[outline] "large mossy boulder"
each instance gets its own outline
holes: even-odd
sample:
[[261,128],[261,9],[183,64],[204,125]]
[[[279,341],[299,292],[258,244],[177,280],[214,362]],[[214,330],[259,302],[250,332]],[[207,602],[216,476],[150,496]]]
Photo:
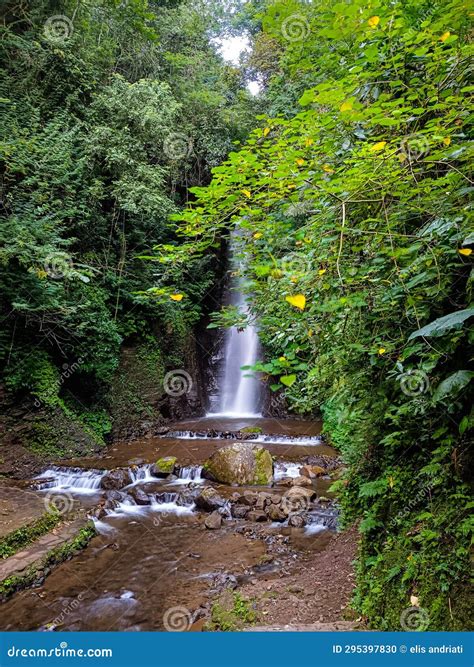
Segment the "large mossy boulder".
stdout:
[[237,442],[218,450],[204,463],[204,474],[214,480],[224,484],[241,486],[254,485],[270,485],[273,480],[273,462],[270,452],[260,445],[243,442]]

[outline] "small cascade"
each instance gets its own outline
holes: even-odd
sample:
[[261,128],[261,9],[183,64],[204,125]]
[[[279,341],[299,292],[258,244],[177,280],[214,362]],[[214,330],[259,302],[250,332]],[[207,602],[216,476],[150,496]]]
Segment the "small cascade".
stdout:
[[171,483],[188,483],[192,482],[197,484],[202,483],[205,481],[201,476],[202,470],[202,466],[184,466],[179,469],[178,478],[179,479]]
[[304,531],[310,534],[320,532],[323,530],[336,530],[338,522],[338,510],[333,506],[327,508],[320,505],[310,510],[308,517],[309,522]]
[[138,484],[142,484],[150,482],[158,482],[157,478],[151,474],[152,464],[144,464],[146,465],[133,466],[128,469],[133,482],[129,486],[133,486]]
[[295,445],[310,446],[323,444],[323,439],[319,436],[293,436],[277,434],[245,434],[244,438],[241,433],[237,431],[233,431],[219,432],[214,430],[210,430],[206,432],[196,431],[177,431],[169,431],[164,437],[168,438],[188,440],[237,440],[252,443],[257,443],[273,445]]
[[275,481],[281,480],[287,478],[296,478],[300,476],[301,463],[288,463],[276,462],[274,466],[274,477]]
[[78,494],[92,494],[99,492],[101,479],[105,475],[104,471],[88,469],[59,467],[53,466],[35,478],[37,481],[36,488],[39,490],[51,489]]

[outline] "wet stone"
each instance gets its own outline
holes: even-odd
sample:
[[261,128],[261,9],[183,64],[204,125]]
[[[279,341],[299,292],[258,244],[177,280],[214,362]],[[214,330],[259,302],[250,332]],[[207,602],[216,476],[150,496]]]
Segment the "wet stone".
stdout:
[[212,530],[219,529],[222,525],[222,517],[220,513],[216,510],[206,517],[204,524],[207,529]]
[[232,508],[231,512],[233,517],[236,518],[240,519],[246,517],[250,510],[251,509],[247,506],[243,505],[234,505]]
[[195,499],[195,503],[197,508],[202,510],[211,512],[217,509],[224,507],[226,500],[219,495],[216,490],[211,487],[208,487],[203,489]]
[[128,469],[119,469],[112,470],[101,479],[101,488],[107,490],[111,490],[113,489],[118,490],[123,488],[131,483],[132,479],[130,473]]

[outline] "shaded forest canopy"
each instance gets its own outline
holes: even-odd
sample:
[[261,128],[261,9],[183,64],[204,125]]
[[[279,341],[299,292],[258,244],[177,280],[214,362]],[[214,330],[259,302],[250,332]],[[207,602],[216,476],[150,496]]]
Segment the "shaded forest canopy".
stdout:
[[[251,311],[258,320],[265,357],[255,368],[295,414],[322,414],[327,437],[344,456],[348,471],[336,484],[346,525],[357,522],[361,535],[354,606],[373,628],[392,629],[413,597],[429,612],[429,630],[466,629],[468,621],[467,587],[472,526],[472,392],[472,203],[472,112],[469,64],[472,53],[469,3],[462,0],[419,2],[281,2],[256,0],[246,3],[113,1],[37,2],[8,1],[2,8],[2,221],[0,236],[3,381],[8,397],[33,398],[83,428],[99,446],[113,427],[114,400],[121,350],[134,345],[145,369],[182,367],[189,334],[216,305],[207,297],[219,274],[223,240],[236,223],[242,228]],[[238,67],[225,64],[209,41],[227,31],[247,31],[253,48]],[[57,447],[52,423],[42,419],[33,441],[37,452]],[[241,314],[226,308],[213,315],[213,326],[245,325]],[[62,368],[78,364],[73,376],[82,389],[81,401],[71,398]],[[262,93],[253,99],[245,86],[250,79],[259,81]],[[69,18],[52,26],[54,16]]]

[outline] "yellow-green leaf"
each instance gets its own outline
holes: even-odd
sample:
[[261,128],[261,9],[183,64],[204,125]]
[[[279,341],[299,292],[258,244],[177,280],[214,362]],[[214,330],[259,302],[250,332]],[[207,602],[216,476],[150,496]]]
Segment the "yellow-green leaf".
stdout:
[[367,22],[370,27],[376,27],[380,22],[380,17],[378,16],[371,16],[373,17],[369,18]]
[[249,190],[245,189],[242,190],[242,191],[244,195],[248,198],[252,197],[251,196],[251,192]]
[[301,310],[304,310],[306,305],[306,297],[302,294],[297,294],[297,295],[285,297],[287,302],[291,304],[293,306]]
[[470,256],[472,253],[472,249],[470,248],[462,248],[458,250],[459,254],[460,254],[464,256]]
[[180,301],[183,299],[183,294],[179,294],[179,293],[177,294],[170,294],[170,298],[171,300],[179,302]]
[[269,127],[265,127],[263,131],[263,135],[266,137],[269,133],[270,132],[270,128]]
[[444,42],[449,38],[451,34],[450,31],[446,31],[440,36],[439,40],[443,42]]
[[377,152],[383,150],[385,147],[387,142],[385,141],[380,141],[382,142],[378,142],[371,147],[370,150],[374,152]]
[[345,101],[340,107],[340,111],[343,112],[352,110],[353,106],[352,102],[350,101]]
[[296,380],[296,375],[294,374],[290,374],[292,375],[281,376],[280,378],[280,382],[285,385],[285,386],[290,387],[294,384]]

